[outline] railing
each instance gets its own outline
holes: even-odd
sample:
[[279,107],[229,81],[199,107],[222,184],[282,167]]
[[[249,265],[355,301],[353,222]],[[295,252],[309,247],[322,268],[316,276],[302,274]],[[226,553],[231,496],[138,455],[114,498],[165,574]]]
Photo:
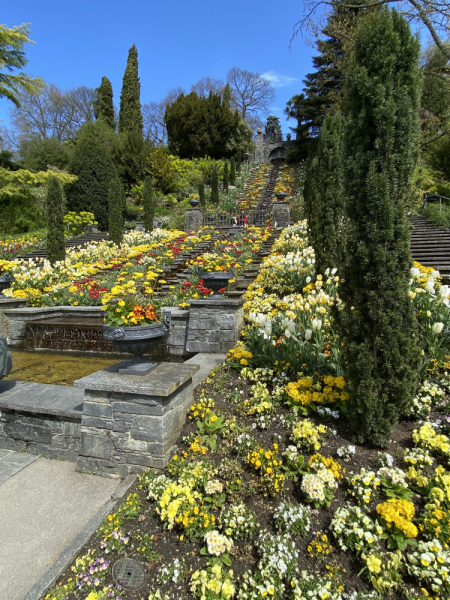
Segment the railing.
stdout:
[[240,227],[248,225],[249,226],[260,226],[265,225],[268,218],[270,218],[271,206],[259,209],[256,209],[249,213],[247,212],[235,213],[227,212],[204,212],[203,217],[203,225],[207,225],[215,227]]
[[450,198],[434,193],[433,193],[428,192],[424,194],[424,208],[426,208],[429,201],[430,202],[435,202],[439,199],[439,204],[440,210],[441,212],[442,206],[442,199],[449,201],[450,201]]

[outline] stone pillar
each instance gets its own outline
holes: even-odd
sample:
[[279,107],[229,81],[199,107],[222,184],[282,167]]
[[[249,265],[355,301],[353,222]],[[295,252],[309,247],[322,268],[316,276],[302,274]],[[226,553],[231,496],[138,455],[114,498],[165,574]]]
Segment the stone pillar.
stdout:
[[7,315],[5,311],[8,309],[22,308],[27,306],[27,299],[12,298],[4,297],[0,297],[0,337],[8,338],[9,330],[9,323]]
[[186,209],[185,213],[184,232],[189,233],[200,228],[203,224],[203,211],[198,208],[192,208],[190,209]]
[[170,459],[184,424],[187,410],[194,400],[192,377],[199,369],[199,365],[188,364],[162,363],[146,376],[122,375],[117,372],[126,361],[121,362],[76,381],[73,386],[85,388],[84,396],[80,446],[77,468],[85,472],[92,472],[111,477],[124,477],[131,473],[141,472],[147,468],[163,469]]
[[186,349],[189,317],[190,311],[172,307],[162,307],[162,311],[170,311],[172,320],[166,340],[168,354],[171,356],[178,356],[182,357],[191,355]]
[[254,154],[255,158],[255,162],[260,163],[267,162],[265,154],[265,143],[262,134],[258,134],[256,137],[255,142],[255,152]]
[[188,328],[187,344],[186,348],[188,352],[197,353],[220,353],[227,352],[234,347],[239,337],[244,324],[243,305],[245,301],[241,298],[228,298],[220,297],[216,299],[209,298],[190,301],[190,312]]
[[273,207],[272,222],[272,227],[279,229],[289,226],[290,222],[290,209],[289,202],[283,201],[274,201],[272,207]]

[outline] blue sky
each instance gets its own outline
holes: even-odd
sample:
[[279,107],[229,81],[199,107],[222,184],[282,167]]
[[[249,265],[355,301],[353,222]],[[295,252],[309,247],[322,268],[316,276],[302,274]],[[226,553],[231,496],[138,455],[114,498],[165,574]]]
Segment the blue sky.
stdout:
[[[170,88],[181,86],[188,90],[192,84],[205,75],[224,79],[228,68],[236,66],[268,75],[276,86],[277,97],[272,112],[281,117],[284,132],[290,131],[282,113],[290,96],[301,91],[303,76],[311,70],[311,56],[314,52],[299,36],[289,48],[292,30],[300,14],[302,4],[297,0],[285,0],[281,3],[267,0],[171,0],[107,0],[18,0],[2,4],[1,22],[10,27],[31,22],[31,39],[36,42],[27,51],[29,62],[26,69],[28,73],[67,89],[83,85],[97,88],[103,75],[112,81],[115,103],[119,103],[121,85],[129,48],[135,42],[139,56],[139,71],[141,82],[141,103],[162,99]],[[8,123],[9,102],[0,98],[0,118]]]

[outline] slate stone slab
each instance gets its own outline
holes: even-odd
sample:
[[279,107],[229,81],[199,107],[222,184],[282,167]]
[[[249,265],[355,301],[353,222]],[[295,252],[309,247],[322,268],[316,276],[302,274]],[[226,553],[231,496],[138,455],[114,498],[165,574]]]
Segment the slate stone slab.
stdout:
[[30,455],[26,453],[10,452],[8,455],[0,460],[0,485],[29,465],[39,458],[36,456]]
[[161,363],[152,372],[145,376],[123,375],[117,371],[130,361],[122,361],[105,369],[75,381],[73,387],[84,388],[88,390],[115,392],[132,394],[135,393],[144,396],[149,396],[156,397],[161,396],[166,397],[174,393],[178,388],[195,374],[199,370],[199,366],[195,365],[190,365],[170,363]]

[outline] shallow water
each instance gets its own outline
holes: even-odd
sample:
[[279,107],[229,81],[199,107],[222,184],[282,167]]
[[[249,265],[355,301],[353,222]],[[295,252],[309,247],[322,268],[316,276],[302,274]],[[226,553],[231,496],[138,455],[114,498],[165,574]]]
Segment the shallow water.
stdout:
[[119,356],[107,357],[100,355],[80,355],[64,353],[12,350],[13,368],[10,374],[4,379],[50,384],[71,386],[75,380],[93,373],[116,363],[126,357]]

